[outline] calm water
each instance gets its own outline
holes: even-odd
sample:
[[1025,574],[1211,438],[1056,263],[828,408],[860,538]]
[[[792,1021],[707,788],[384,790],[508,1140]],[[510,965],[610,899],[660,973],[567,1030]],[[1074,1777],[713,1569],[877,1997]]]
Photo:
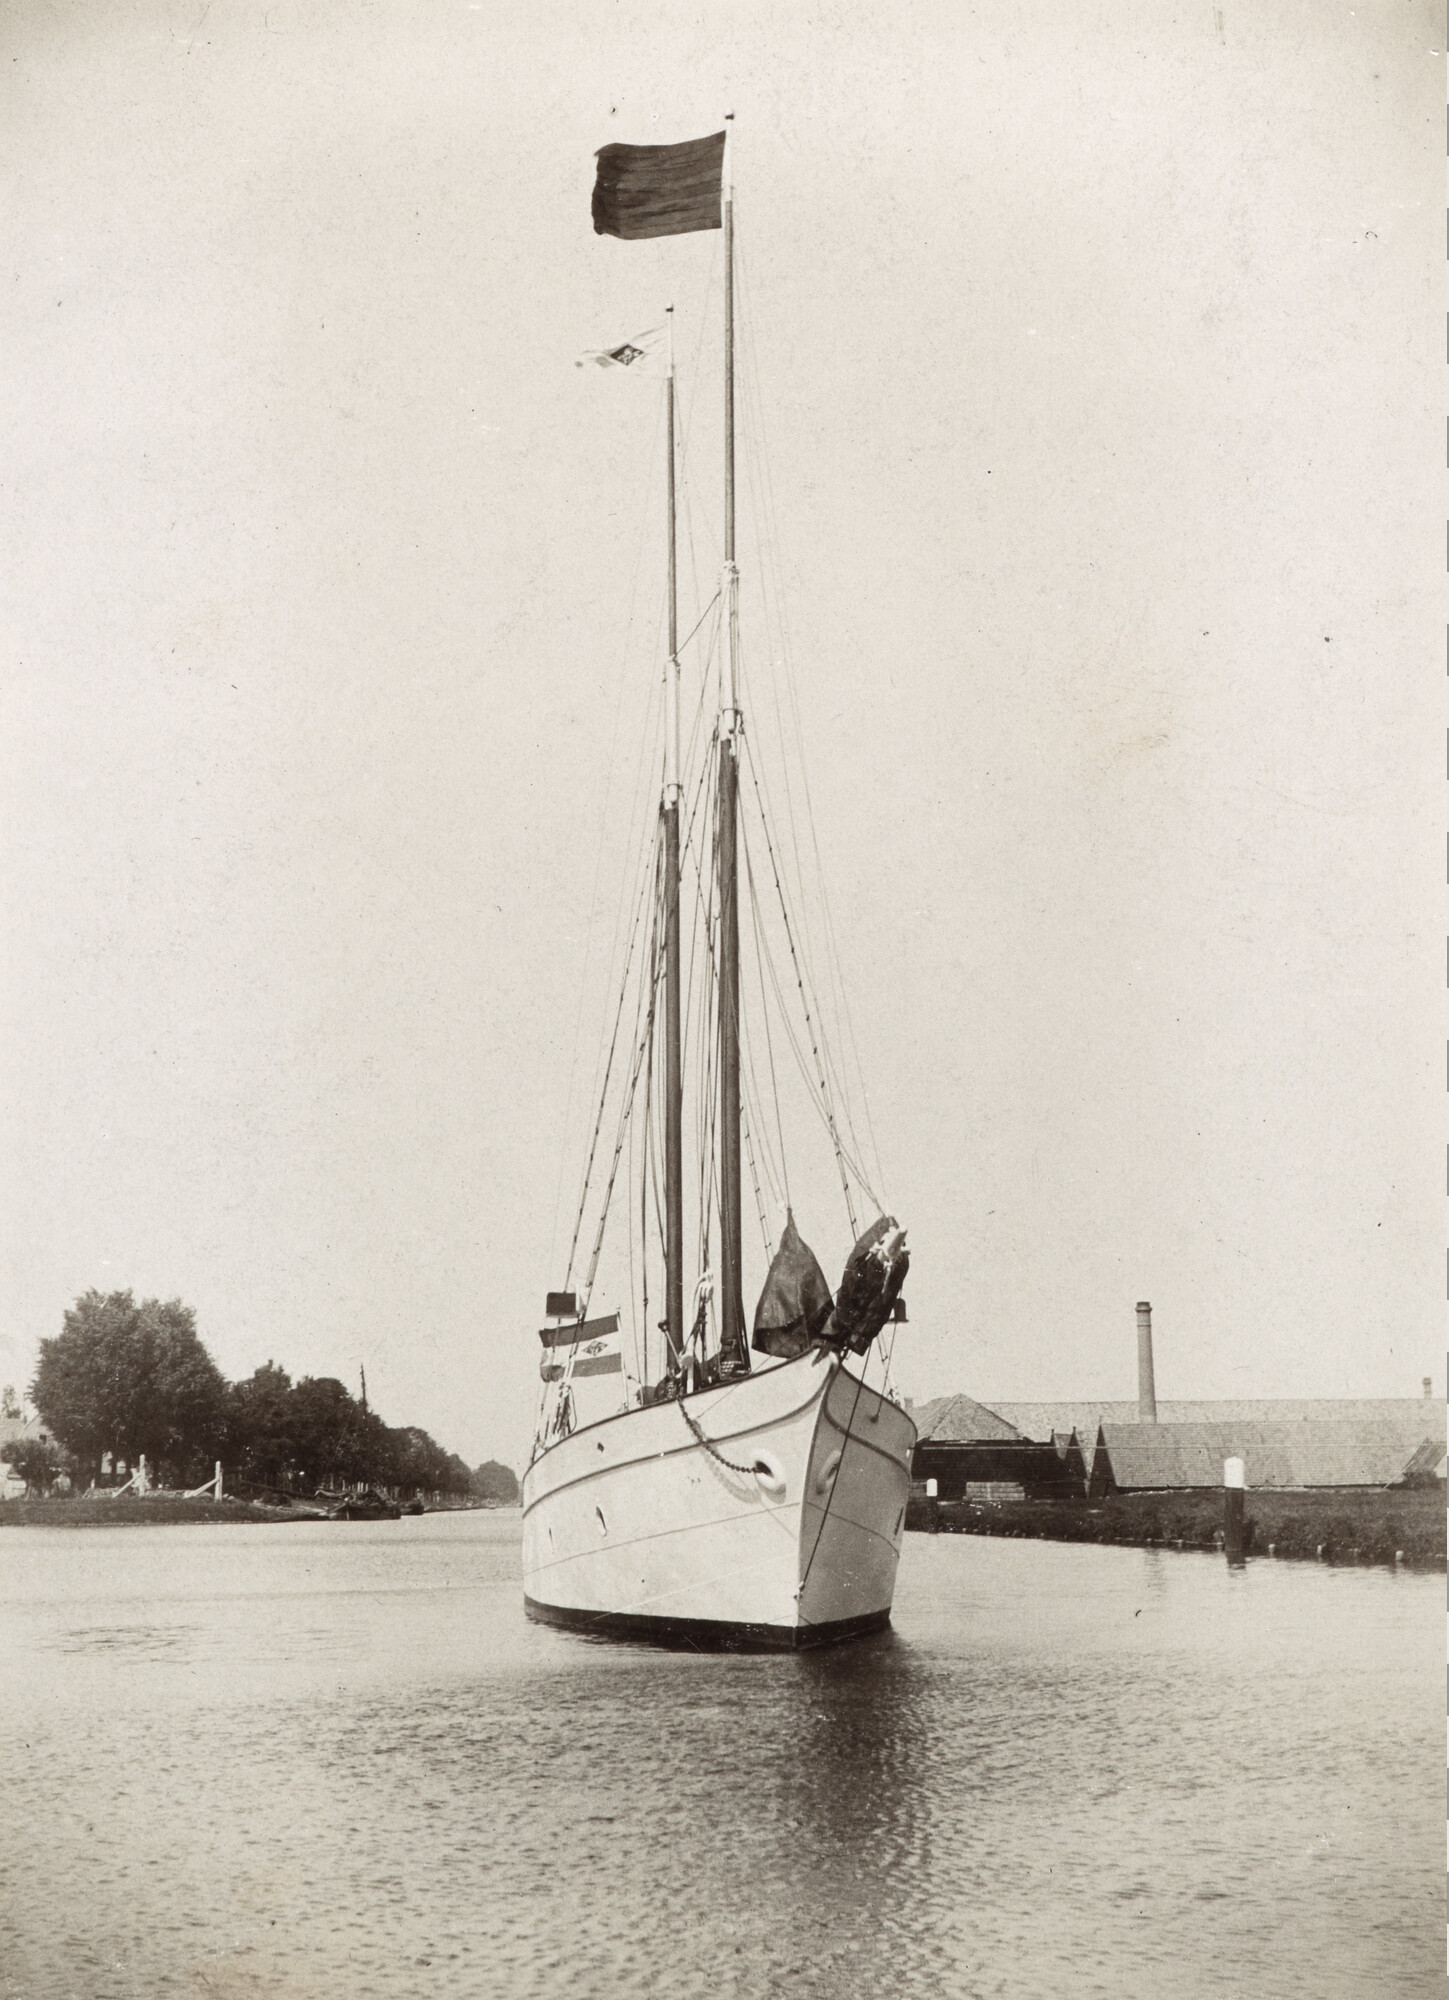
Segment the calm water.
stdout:
[[516,1514],[375,1524],[6,1531],[0,1537],[3,1828],[0,1832],[0,1992],[9,2000],[291,2000],[513,1995],[795,1996],[1111,1996],[1111,2000],[1429,1995],[1443,1984],[1443,1584],[1436,1579],[1261,1562],[1236,1575],[1210,1556],[948,1537],[907,1537],[893,1633],[824,1656],[694,1657],[600,1644],[528,1626],[520,1613]]

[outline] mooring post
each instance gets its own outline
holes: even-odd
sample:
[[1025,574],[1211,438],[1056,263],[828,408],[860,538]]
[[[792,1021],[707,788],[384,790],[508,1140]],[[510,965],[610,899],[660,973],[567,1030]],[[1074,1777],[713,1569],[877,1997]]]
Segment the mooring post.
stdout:
[[1231,1566],[1242,1566],[1245,1560],[1244,1547],[1245,1465],[1241,1458],[1232,1457],[1225,1460],[1223,1471],[1224,1495],[1224,1546],[1226,1558]]

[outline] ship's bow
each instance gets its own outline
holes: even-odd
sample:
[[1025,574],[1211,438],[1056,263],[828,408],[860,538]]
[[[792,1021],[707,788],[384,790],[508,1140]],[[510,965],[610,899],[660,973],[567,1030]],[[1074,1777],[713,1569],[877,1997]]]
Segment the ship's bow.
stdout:
[[798,1643],[807,1645],[883,1627],[889,1620],[909,1492],[911,1458],[917,1433],[911,1420],[901,1408],[842,1367],[835,1372],[820,1407],[801,1507]]

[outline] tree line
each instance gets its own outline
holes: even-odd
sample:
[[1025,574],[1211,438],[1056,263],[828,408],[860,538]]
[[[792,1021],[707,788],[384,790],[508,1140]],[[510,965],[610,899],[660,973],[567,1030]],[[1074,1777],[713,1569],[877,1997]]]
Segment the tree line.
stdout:
[[333,1377],[305,1377],[296,1382],[270,1359],[242,1381],[226,1381],[197,1333],[194,1312],[179,1301],[135,1300],[132,1293],[88,1291],[65,1313],[62,1333],[42,1342],[29,1400],[69,1462],[64,1467],[82,1487],[100,1478],[104,1459],[133,1466],[143,1453],[162,1484],[199,1485],[220,1459],[230,1480],[307,1495],[318,1487],[361,1483],[400,1490],[507,1500],[517,1497],[516,1483],[508,1469],[490,1462],[474,1471],[419,1427],[391,1428]]

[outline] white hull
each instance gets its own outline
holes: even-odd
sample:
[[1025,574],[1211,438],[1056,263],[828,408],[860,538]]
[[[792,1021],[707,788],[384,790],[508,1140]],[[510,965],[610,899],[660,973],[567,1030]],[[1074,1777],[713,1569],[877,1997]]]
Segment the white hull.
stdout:
[[[882,1627],[889,1619],[916,1433],[906,1413],[843,1367],[833,1354],[820,1350],[687,1397],[628,1411],[578,1430],[538,1455],[525,1476],[523,1565],[527,1608],[538,1619],[597,1631],[730,1646],[799,1646],[823,1643]],[[715,1449],[700,1443],[684,1412]]]

